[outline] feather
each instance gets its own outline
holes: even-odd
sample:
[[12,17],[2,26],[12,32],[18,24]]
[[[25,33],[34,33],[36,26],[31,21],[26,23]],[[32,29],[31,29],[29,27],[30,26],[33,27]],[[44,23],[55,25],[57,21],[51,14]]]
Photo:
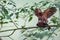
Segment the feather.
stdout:
[[50,7],[52,8],[48,8],[43,12],[43,16],[44,16],[48,18],[49,18],[55,13],[57,9],[54,7]]
[[41,9],[37,8],[34,10],[35,15],[38,17],[38,16],[42,16],[42,12]]
[[34,10],[35,14],[38,18],[38,21],[37,26],[40,27],[46,27],[47,26],[49,31],[50,27],[47,23],[47,19],[51,17],[56,11],[57,9],[54,7],[50,7],[52,8],[48,8],[43,12],[42,13],[41,9],[37,8]]

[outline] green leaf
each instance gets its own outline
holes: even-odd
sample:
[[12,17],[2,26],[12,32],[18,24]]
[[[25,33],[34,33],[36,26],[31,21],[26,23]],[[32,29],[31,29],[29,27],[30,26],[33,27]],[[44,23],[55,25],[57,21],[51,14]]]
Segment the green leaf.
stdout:
[[37,6],[38,4],[35,2],[34,4]]
[[57,36],[56,32],[55,34],[54,32],[53,34]]
[[5,24],[9,22],[7,22],[0,22],[0,24]]
[[5,3],[6,3],[6,0],[2,1]]
[[44,6],[48,4],[50,2],[45,2],[41,3],[44,5],[41,6]]
[[23,28],[26,26],[21,26]]
[[35,35],[33,35],[34,37],[42,39],[44,37],[43,34],[39,33],[35,33]]
[[10,5],[14,5],[16,3],[11,0],[7,3]]
[[44,6],[50,2],[47,2],[42,5]]
[[16,7],[16,5],[12,5],[15,7]]
[[53,23],[57,23],[58,22],[56,17],[52,17],[54,18],[51,18],[51,20]]
[[60,10],[60,2],[56,3],[55,2],[56,8],[57,6]]
[[8,16],[11,17],[13,16],[13,13],[12,13]]
[[17,12],[16,14],[15,12],[16,18],[17,20],[19,16],[19,12]]
[[21,12],[25,9],[21,9],[21,11],[19,12]]
[[16,19],[18,19],[18,16],[16,16]]
[[43,3],[45,1],[41,1],[38,3]]
[[19,15],[19,12],[16,12],[15,15]]
[[5,14],[2,12],[4,11],[1,12],[3,19],[5,18]]
[[4,17],[2,16],[0,16],[0,20],[4,19]]
[[10,5],[12,5],[12,3],[7,3]]
[[[27,30],[25,29],[23,29],[22,28],[21,33],[23,33]],[[26,26],[21,26],[23,28]]]
[[27,5],[29,6],[25,6],[24,8],[29,8],[31,6]]
[[8,13],[7,9],[2,6],[2,11],[3,9],[4,14],[8,15]]
[[8,11],[5,7],[4,9],[4,6],[2,6],[2,11],[5,13],[1,13],[6,17],[4,18],[10,19],[10,16],[8,15]]
[[28,15],[31,16],[33,16],[33,14]]
[[13,22],[11,20],[8,22]]
[[48,35],[48,32],[41,32],[43,33],[36,32],[33,36],[37,38],[40,38],[41,39]]
[[25,31],[25,29],[23,29],[22,28],[21,33],[24,33]]
[[28,12],[28,9],[24,8],[22,8],[20,12]]
[[29,9],[34,10],[34,6],[30,6],[32,7]]
[[33,17],[31,15],[31,18],[30,16],[28,21],[30,22],[31,21]]

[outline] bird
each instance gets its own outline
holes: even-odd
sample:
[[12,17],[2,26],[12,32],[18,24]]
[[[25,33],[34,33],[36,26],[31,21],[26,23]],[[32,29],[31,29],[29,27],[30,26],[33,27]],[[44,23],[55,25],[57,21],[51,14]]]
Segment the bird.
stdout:
[[48,20],[47,19],[51,17],[57,10],[56,7],[48,7],[47,9],[42,12],[40,8],[36,8],[34,11],[34,13],[37,17],[38,19],[37,26],[40,27],[44,27],[42,28],[48,27],[49,30],[50,28],[51,27],[47,24]]

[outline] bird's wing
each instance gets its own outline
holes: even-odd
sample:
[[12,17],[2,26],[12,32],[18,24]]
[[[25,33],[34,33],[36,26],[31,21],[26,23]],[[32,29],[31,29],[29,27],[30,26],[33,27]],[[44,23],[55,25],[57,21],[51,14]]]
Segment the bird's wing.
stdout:
[[50,7],[52,8],[48,8],[43,12],[43,16],[44,16],[48,18],[49,18],[55,13],[57,9],[54,7]]

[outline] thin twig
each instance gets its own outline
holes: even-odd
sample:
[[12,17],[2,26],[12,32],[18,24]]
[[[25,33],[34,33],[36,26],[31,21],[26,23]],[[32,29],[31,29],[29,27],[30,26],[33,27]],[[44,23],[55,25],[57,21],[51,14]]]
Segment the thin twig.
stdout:
[[1,20],[1,24],[0,31],[3,26],[2,22],[3,23],[2,17]]
[[1,37],[8,37],[14,34],[15,30],[10,34],[5,36],[0,36]]
[[49,39],[56,30],[56,28],[51,34],[51,36],[50,34],[47,40],[49,40]]
[[12,19],[10,17],[10,19],[15,26],[17,28],[19,27],[14,23]]
[[10,36],[9,37],[11,40],[15,40],[10,37]]
[[1,36],[0,39],[1,40],[2,40]]
[[[23,28],[17,28],[13,29],[1,30],[0,32],[3,32],[15,30],[26,29],[38,28],[38,27],[27,27]],[[56,27],[58,25],[48,25],[51,27]],[[41,27],[39,27],[39,28],[40,28]]]
[[[15,26],[17,29],[18,27],[8,15],[6,16],[9,17],[9,18]],[[1,3],[0,5],[3,7],[4,7]]]

